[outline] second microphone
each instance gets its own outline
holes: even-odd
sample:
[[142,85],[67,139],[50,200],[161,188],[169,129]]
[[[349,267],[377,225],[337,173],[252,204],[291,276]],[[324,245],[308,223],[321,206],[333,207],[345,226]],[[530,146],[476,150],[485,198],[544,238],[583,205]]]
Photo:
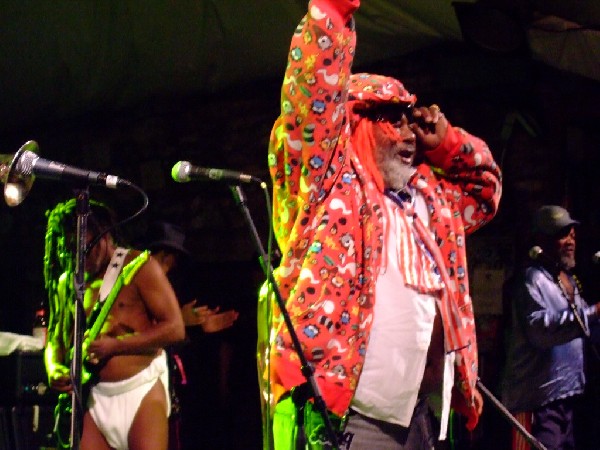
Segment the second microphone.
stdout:
[[252,182],[261,183],[261,180],[251,175],[240,172],[223,169],[207,168],[196,166],[187,161],[178,161],[173,167],[171,173],[173,180],[181,183],[196,180],[207,180],[224,181],[238,183],[254,183]]

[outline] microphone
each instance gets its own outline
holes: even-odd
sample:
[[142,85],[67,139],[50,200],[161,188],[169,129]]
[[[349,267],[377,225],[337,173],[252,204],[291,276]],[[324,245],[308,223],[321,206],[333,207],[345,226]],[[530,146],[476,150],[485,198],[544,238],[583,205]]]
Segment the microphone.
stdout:
[[262,183],[261,180],[251,175],[239,172],[229,170],[212,168],[205,168],[193,165],[187,161],[178,161],[173,167],[171,173],[173,180],[181,183],[199,179],[208,179],[218,181],[227,181],[249,183],[255,182]]
[[33,175],[46,179],[73,182],[78,183],[85,182],[91,185],[102,185],[110,188],[114,188],[125,185],[130,186],[130,182],[116,176],[82,169],[41,158],[32,151],[23,151],[14,162],[14,171],[16,175],[27,177]]
[[541,247],[536,245],[536,246],[531,247],[528,253],[530,258],[535,261],[539,261],[552,267],[558,269],[559,267],[558,263],[546,255]]

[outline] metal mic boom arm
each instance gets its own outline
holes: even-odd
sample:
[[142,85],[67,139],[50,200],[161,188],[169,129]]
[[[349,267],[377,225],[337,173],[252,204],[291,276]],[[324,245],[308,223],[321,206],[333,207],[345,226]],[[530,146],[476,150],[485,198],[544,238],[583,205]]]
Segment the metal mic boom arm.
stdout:
[[547,450],[547,448],[532,435],[525,428],[487,388],[478,378],[477,383],[478,389],[487,397],[498,410],[523,436],[532,446],[538,450]]
[[[263,247],[259,236],[247,206],[243,191],[239,185],[230,187],[236,203],[240,206],[251,232],[254,243],[263,263],[263,269],[268,281],[272,286],[274,295],[283,317],[285,323],[287,327],[295,350],[301,364],[301,371],[306,380],[302,387],[307,390],[308,398],[312,398],[314,403],[315,409],[320,413],[323,420],[326,433],[331,445],[332,450],[339,450],[338,436],[335,434],[334,428],[328,413],[326,405],[314,376],[314,370],[312,366],[308,361],[302,350],[302,346],[293,326],[292,322],[274,276],[272,267],[265,264],[269,260],[266,252]],[[261,186],[266,190],[266,184],[261,182]]]

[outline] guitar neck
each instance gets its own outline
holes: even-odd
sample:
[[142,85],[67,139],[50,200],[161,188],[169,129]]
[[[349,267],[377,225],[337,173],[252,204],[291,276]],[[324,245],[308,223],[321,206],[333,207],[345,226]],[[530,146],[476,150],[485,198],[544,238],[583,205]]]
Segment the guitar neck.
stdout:
[[[84,360],[87,355],[87,349],[90,343],[94,341],[98,336],[116,299],[116,295],[110,295],[105,299],[99,312],[87,334],[87,335],[82,344],[82,354]],[[119,275],[112,290],[120,290],[123,283],[122,275]]]
[[85,340],[91,342],[97,338],[102,328],[110,310],[113,304],[107,306],[106,302],[102,307],[100,312],[95,321],[93,325],[89,331],[87,336]]
[[112,307],[123,284],[129,283],[129,281],[139,269],[149,258],[149,252],[145,251],[140,254],[124,267],[117,277],[112,288],[103,303],[98,315],[95,319],[93,324],[90,328],[85,340],[82,344],[82,355],[85,360],[87,353],[87,349],[90,343],[96,339],[100,333],[108,315]]

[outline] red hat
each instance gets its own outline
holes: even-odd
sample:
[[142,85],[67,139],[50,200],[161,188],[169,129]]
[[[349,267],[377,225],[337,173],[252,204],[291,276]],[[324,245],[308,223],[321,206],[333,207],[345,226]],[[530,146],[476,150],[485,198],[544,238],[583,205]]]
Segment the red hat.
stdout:
[[353,110],[360,109],[367,109],[381,103],[394,104],[407,104],[414,105],[417,99],[415,95],[407,91],[404,86],[399,80],[389,77],[375,74],[365,73],[359,73],[350,75],[349,84],[349,100]]

